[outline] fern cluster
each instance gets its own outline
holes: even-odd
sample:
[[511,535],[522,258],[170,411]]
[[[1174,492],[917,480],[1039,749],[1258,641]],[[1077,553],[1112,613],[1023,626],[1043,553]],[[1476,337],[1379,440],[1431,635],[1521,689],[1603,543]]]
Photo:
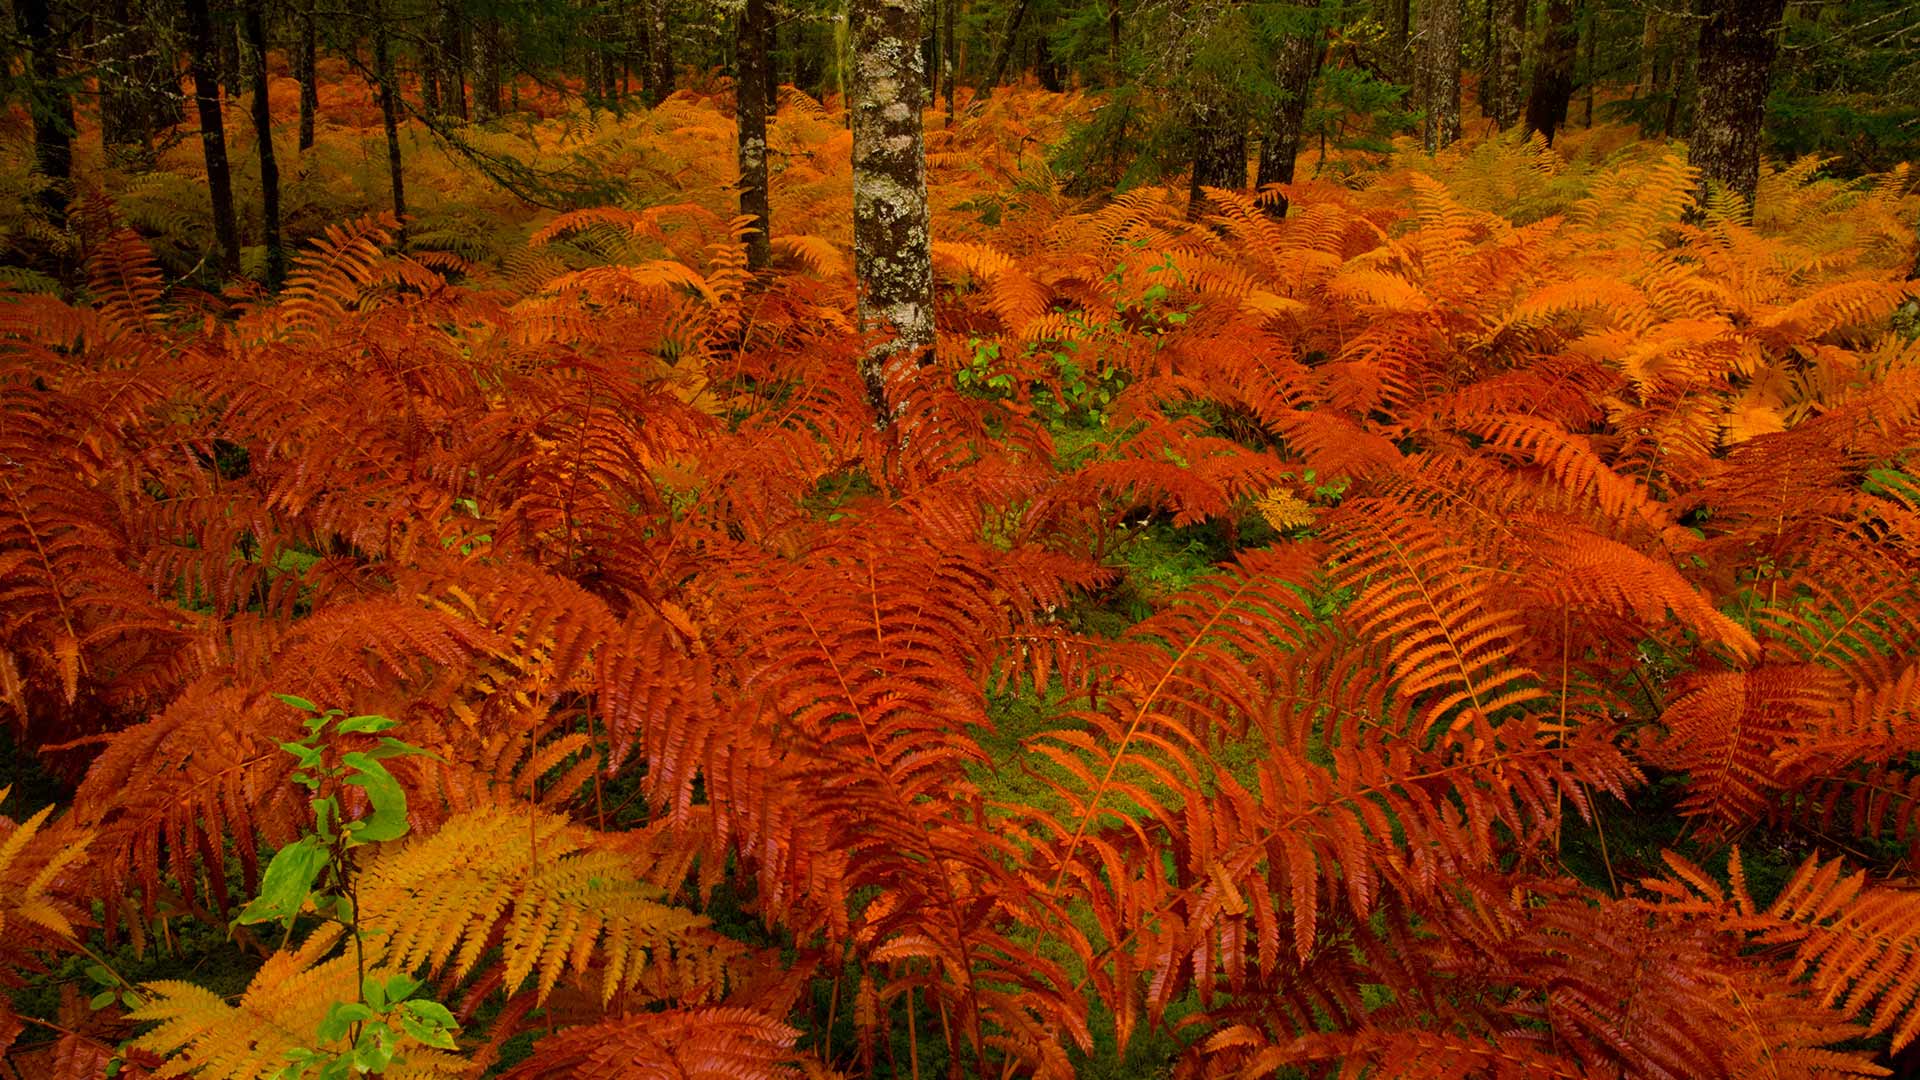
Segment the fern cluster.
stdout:
[[[367,855],[359,871],[371,970],[428,977],[468,1027],[460,1052],[415,1050],[410,1076],[488,1069],[519,1034],[546,1032],[509,1076],[787,1076],[929,1071],[1056,1077],[1154,1038],[1173,1043],[1178,1076],[1858,1076],[1920,1034],[1919,909],[1894,849],[1915,839],[1920,627],[1920,348],[1893,333],[1915,206],[1905,175],[1843,186],[1802,165],[1768,178],[1753,226],[1713,212],[1687,221],[1691,175],[1657,147],[1575,167],[1538,144],[1491,141],[1383,172],[1363,187],[1301,182],[1282,221],[1257,196],[1211,191],[1209,219],[1155,188],[1082,209],[1035,180],[995,231],[953,226],[934,250],[943,298],[940,348],[891,428],[877,428],[859,378],[844,234],[788,231],[776,271],[755,279],[719,199],[561,213],[496,260],[368,215],[330,228],[298,258],[286,293],[210,317],[104,204],[87,213],[85,296],[19,292],[0,308],[0,695],[18,740],[75,787],[71,807],[0,830],[0,979],[89,941],[148,940],[158,915],[225,924],[310,814],[284,752],[301,719],[275,691],[399,719],[428,755],[394,760],[416,836]],[[237,1001],[177,980],[130,991],[64,1053],[132,1036],[127,1068],[236,1080],[269,1075],[352,986],[337,930],[274,945]],[[1757,897],[1736,854],[1717,875],[1682,857],[1597,878],[1567,870],[1579,837],[1669,798],[1704,859],[1757,828],[1806,861],[1774,895]],[[1227,536],[1221,565],[1123,629],[1093,618],[1142,523]],[[819,103],[790,94],[775,128],[775,222],[833,219],[845,141]],[[1021,142],[1010,94],[932,145],[937,175],[1012,168],[965,148]],[[714,102],[689,94],[615,126],[725,123]],[[1048,717],[1013,745],[994,731],[1009,696]],[[1110,399],[1069,413],[1086,370],[1107,373]]]

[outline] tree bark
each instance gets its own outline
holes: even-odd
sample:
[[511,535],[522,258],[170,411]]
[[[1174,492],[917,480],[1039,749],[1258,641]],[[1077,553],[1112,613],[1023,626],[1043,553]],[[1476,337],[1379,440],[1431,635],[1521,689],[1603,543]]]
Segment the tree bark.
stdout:
[[738,130],[738,163],[740,175],[740,214],[753,218],[755,231],[747,239],[748,266],[755,271],[766,268],[770,260],[770,209],[766,125],[767,114],[766,79],[769,21],[768,0],[747,0],[738,21],[736,96],[736,114]]
[[[1283,98],[1270,115],[1262,136],[1256,183],[1258,187],[1293,182],[1295,163],[1304,133],[1304,121],[1313,81],[1324,52],[1318,17],[1319,0],[1305,0],[1301,5],[1309,21],[1306,26],[1286,35],[1279,47],[1274,78]],[[1282,196],[1274,205],[1275,216],[1284,216],[1288,204]]]
[[266,279],[269,290],[278,292],[286,274],[286,259],[282,231],[279,176],[274,152],[267,66],[267,39],[263,9],[264,0],[243,0],[242,21],[247,43],[247,59],[251,70],[252,92],[251,115],[255,131],[263,201],[263,224],[266,253]]
[[[1390,15],[1388,29],[1388,51],[1390,55],[1390,69],[1396,78],[1408,82],[1416,82],[1418,74],[1410,48],[1411,9],[1409,0],[1390,0]],[[1416,97],[1420,89],[1416,86]]]
[[1460,92],[1462,25],[1460,0],[1429,0],[1422,13],[1422,32],[1417,66],[1419,102],[1424,112],[1422,135],[1425,148],[1431,153],[1456,141],[1461,133]]
[[440,61],[441,106],[464,123],[468,118],[468,105],[465,85],[466,67],[466,29],[459,0],[439,0],[439,32],[438,53]]
[[852,40],[851,121],[853,139],[854,237],[861,328],[868,333],[891,328],[892,338],[873,348],[860,363],[870,399],[884,423],[892,421],[898,404],[895,391],[925,359],[935,340],[928,206],[920,92],[922,82],[917,0],[850,0]]
[[956,85],[959,73],[957,61],[955,28],[959,13],[959,0],[946,0],[946,18],[944,30],[943,57],[945,109],[946,126],[951,127],[954,122]]
[[407,214],[402,157],[398,131],[399,109],[397,84],[384,9],[375,7],[374,56],[383,126],[386,142],[393,212],[400,223],[399,241],[404,245]]
[[28,44],[26,63],[36,171],[47,181],[39,197],[42,207],[57,220],[64,218],[71,197],[72,141],[75,125],[71,92],[61,78],[59,59],[60,44],[56,39],[47,0],[16,0],[15,12],[20,31]]
[[317,28],[312,1],[310,0],[301,18],[301,39],[295,65],[300,86],[299,111],[298,150],[305,151],[314,145],[318,101],[317,84]]
[[1012,56],[1022,22],[1029,6],[1029,0],[1016,0],[1016,4],[1010,15],[988,76],[978,89],[975,96],[976,101],[986,101],[1003,79]]
[[1526,3],[1522,0],[1494,0],[1493,62],[1490,66],[1493,84],[1489,114],[1502,129],[1509,127],[1519,118],[1521,109],[1522,57],[1526,18]]
[[645,86],[647,105],[657,107],[675,91],[675,65],[669,33],[667,0],[643,0],[649,25],[648,42],[648,68]]
[[226,150],[218,77],[214,66],[218,53],[208,0],[184,0],[189,36],[189,64],[200,126],[200,132],[222,275],[227,278],[237,277],[241,269],[240,249],[234,210],[230,170]]
[[1557,131],[1566,121],[1573,88],[1573,69],[1578,46],[1578,33],[1570,0],[1548,0],[1525,118],[1527,132],[1540,132],[1550,144]]
[[498,19],[484,18],[473,35],[474,65],[473,110],[481,120],[490,119],[500,114],[502,107],[501,46]]
[[1247,178],[1246,130],[1232,110],[1220,106],[1201,104],[1195,111],[1190,134],[1193,140],[1193,164],[1190,180],[1188,218],[1197,220],[1206,206],[1205,187],[1239,190],[1245,187]]
[[1712,186],[1720,185],[1746,199],[1749,214],[1757,188],[1764,112],[1776,50],[1775,32],[1784,12],[1785,0],[1711,0],[1698,43],[1698,92],[1688,162],[1700,170],[1700,197],[1703,203]]

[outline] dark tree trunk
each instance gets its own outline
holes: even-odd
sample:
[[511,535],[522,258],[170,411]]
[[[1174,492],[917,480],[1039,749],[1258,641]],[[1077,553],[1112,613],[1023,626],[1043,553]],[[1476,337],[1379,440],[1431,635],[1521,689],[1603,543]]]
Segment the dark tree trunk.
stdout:
[[959,13],[959,0],[946,0],[946,17],[944,29],[943,56],[945,109],[946,125],[950,128],[954,122],[956,85],[959,74],[956,47],[956,25]]
[[975,101],[987,100],[1003,79],[1012,57],[1021,25],[1029,5],[1029,0],[1016,0],[1016,4],[1009,17],[988,76],[976,92]]
[[644,0],[648,22],[648,67],[645,88],[646,101],[650,107],[657,107],[675,91],[675,66],[669,29],[667,0]]
[[1409,83],[1415,82],[1417,78],[1416,66],[1410,48],[1410,33],[1411,13],[1410,0],[1390,0],[1390,15],[1388,29],[1388,48],[1391,70],[1396,78]]
[[1198,219],[1206,204],[1205,187],[1240,190],[1247,185],[1246,130],[1230,110],[1216,106],[1203,105],[1195,111],[1191,136],[1193,140],[1193,164],[1190,181],[1188,217]]
[[[1297,32],[1288,34],[1281,43],[1276,60],[1274,78],[1283,98],[1270,115],[1263,133],[1256,180],[1257,186],[1291,183],[1294,178],[1295,161],[1304,135],[1304,121],[1313,83],[1324,49],[1318,18],[1319,0],[1306,0],[1302,5],[1311,16],[1310,21]],[[1284,216],[1287,204],[1283,196],[1274,203],[1275,216]]]
[[1764,112],[1776,50],[1775,32],[1784,11],[1785,0],[1711,0],[1698,44],[1698,95],[1689,150],[1689,163],[1700,170],[1702,201],[1714,185],[1722,186],[1747,200],[1749,211],[1757,188]]
[[217,55],[221,82],[229,99],[236,99],[244,92],[245,68],[241,58],[239,20],[234,17],[236,0],[211,0],[213,21],[218,48]]
[[75,125],[71,92],[61,77],[59,61],[60,44],[56,39],[47,0],[16,0],[15,11],[20,31],[28,46],[26,61],[34,145],[35,169],[47,182],[39,197],[43,208],[56,219],[63,219],[71,197],[72,141]]
[[1594,122],[1595,98],[1598,77],[1596,69],[1600,20],[1600,13],[1596,5],[1589,0],[1585,13],[1586,23],[1584,31],[1585,56],[1584,95],[1584,126],[1591,128]]
[[481,21],[473,36],[474,66],[473,109],[478,118],[485,120],[498,116],[502,108],[502,90],[500,29],[497,19],[487,18]]
[[738,71],[735,83],[740,183],[740,214],[754,218],[755,232],[748,236],[747,247],[749,268],[757,271],[765,268],[770,260],[770,210],[766,128],[767,109],[766,80],[769,23],[768,0],[747,0],[739,18],[737,47]]
[[220,87],[214,66],[218,48],[207,0],[184,0],[189,40],[189,63],[199,121],[221,271],[225,278],[237,277],[241,269],[240,252],[220,101]]
[[1548,0],[1526,111],[1525,121],[1528,132],[1540,132],[1550,144],[1558,129],[1566,123],[1573,87],[1573,71],[1578,45],[1577,28],[1570,0]]
[[1502,129],[1509,127],[1519,118],[1521,108],[1522,58],[1527,6],[1524,0],[1493,0],[1493,58],[1489,66],[1493,84],[1490,100],[1489,114]]
[[100,96],[101,137],[106,160],[117,166],[134,169],[152,168],[154,159],[149,98],[145,83],[149,73],[141,61],[140,35],[130,0],[115,0],[103,20],[96,20],[96,34],[101,40],[103,56],[96,74]]
[[441,107],[463,122],[469,117],[465,82],[466,30],[459,0],[439,0],[439,37],[437,51],[440,62]]
[[300,86],[299,111],[298,150],[305,151],[314,145],[318,101],[317,84],[317,27],[311,0],[301,18],[301,36],[295,65]]
[[278,291],[285,277],[286,259],[282,234],[279,175],[274,153],[267,67],[267,39],[263,6],[265,0],[243,0],[242,18],[252,79],[252,119],[255,130],[263,200],[263,223],[266,254],[266,279],[269,290]]
[[891,328],[892,338],[872,349],[861,362],[861,373],[880,418],[890,420],[898,403],[893,392],[929,354],[935,339],[929,223],[920,91],[921,81],[917,0],[851,0],[849,15],[852,35],[851,122],[853,142],[855,256],[861,328],[868,333]]
[[1418,59],[1416,87],[1419,103],[1424,112],[1422,135],[1425,148],[1431,153],[1459,139],[1461,127],[1460,104],[1462,25],[1460,0],[1429,0],[1422,12],[1422,32]]
[[404,245],[407,212],[405,196],[403,165],[398,131],[399,107],[397,83],[384,10],[376,7],[374,35],[374,56],[384,132],[386,141],[393,213],[400,222],[400,240]]

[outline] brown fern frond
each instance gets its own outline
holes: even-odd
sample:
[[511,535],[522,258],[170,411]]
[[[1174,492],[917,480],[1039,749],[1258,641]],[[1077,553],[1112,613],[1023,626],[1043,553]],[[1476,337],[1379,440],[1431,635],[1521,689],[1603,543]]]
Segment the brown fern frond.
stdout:
[[777,1080],[800,1077],[797,1030],[766,1015],[743,1008],[719,1006],[626,1016],[597,1024],[574,1026],[536,1042],[531,1057],[504,1075],[511,1080]]

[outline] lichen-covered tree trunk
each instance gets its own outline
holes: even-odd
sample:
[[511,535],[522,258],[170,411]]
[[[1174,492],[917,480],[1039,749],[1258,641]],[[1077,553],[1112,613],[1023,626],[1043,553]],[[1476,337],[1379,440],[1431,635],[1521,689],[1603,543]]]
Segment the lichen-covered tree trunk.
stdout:
[[860,322],[864,332],[890,330],[891,337],[872,348],[862,360],[861,372],[878,414],[888,421],[899,403],[893,391],[923,360],[935,341],[928,208],[920,95],[923,77],[917,0],[849,0],[852,39],[851,120],[853,140],[854,234]]
[[770,259],[770,208],[766,126],[769,17],[768,0],[747,0],[739,17],[737,47],[738,69],[735,82],[738,162],[740,177],[740,214],[754,218],[755,231],[747,239],[748,266],[755,271],[765,268]]
[[1757,189],[1763,116],[1776,50],[1775,33],[1785,8],[1785,0],[1711,0],[1699,41],[1697,70],[1698,92],[1688,161],[1700,170],[1702,199],[1712,185],[1722,185],[1751,203]]
[[287,262],[282,233],[279,177],[273,143],[267,63],[267,38],[263,0],[242,0],[242,24],[247,46],[246,54],[251,84],[251,117],[255,131],[262,195],[264,245],[266,250],[266,276],[268,288],[277,292],[285,278]]
[[[1304,24],[1295,32],[1288,34],[1281,43],[1275,63],[1275,83],[1281,94],[1281,100],[1269,117],[1262,136],[1257,175],[1257,186],[1292,182],[1297,154],[1303,137],[1305,116],[1314,77],[1324,50],[1318,18],[1319,0],[1305,0],[1301,5]],[[1275,213],[1285,215],[1286,203],[1284,197],[1275,203]]]
[[657,106],[673,93],[675,85],[675,66],[669,29],[667,0],[643,0],[648,24],[647,44],[648,56],[645,90],[645,99],[650,107]]
[[1519,118],[1521,107],[1522,61],[1527,6],[1524,0],[1493,0],[1493,54],[1490,65],[1493,85],[1490,95],[1490,115],[1501,128],[1509,127]]
[[1431,153],[1458,140],[1461,131],[1460,102],[1462,15],[1460,0],[1429,0],[1422,11],[1421,34],[1417,68],[1418,101],[1424,112],[1422,132],[1424,146]]
[[227,277],[237,277],[241,271],[240,249],[234,210],[230,168],[227,155],[216,65],[218,48],[207,0],[185,0],[189,42],[189,67],[193,84],[213,219],[222,273]]
[[1526,124],[1528,132],[1540,132],[1550,144],[1558,130],[1566,122],[1573,86],[1573,71],[1578,45],[1578,32],[1570,0],[1548,0],[1542,32],[1526,108]]

